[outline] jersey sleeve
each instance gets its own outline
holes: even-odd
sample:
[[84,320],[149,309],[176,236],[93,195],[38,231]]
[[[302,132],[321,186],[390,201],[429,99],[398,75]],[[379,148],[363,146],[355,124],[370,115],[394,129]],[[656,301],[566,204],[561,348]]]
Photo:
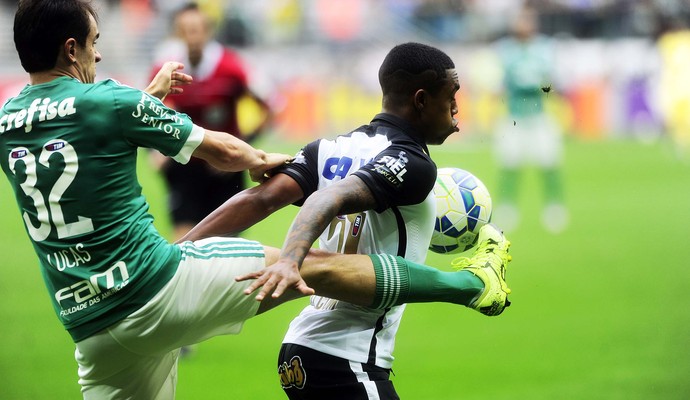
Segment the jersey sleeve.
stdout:
[[191,119],[186,114],[178,112],[168,107],[157,98],[139,90],[110,81],[113,88],[114,103],[117,110],[125,139],[136,146],[154,149],[183,163],[187,162],[192,153],[203,139],[203,128],[195,127]]
[[301,188],[304,194],[303,198],[294,204],[300,207],[306,198],[318,189],[319,178],[318,175],[318,159],[319,139],[305,146],[296,154],[295,159],[277,172],[286,174],[295,180]]
[[393,206],[400,206],[418,204],[425,200],[429,193],[433,188],[436,178],[436,165],[422,150],[400,145],[394,145],[387,148],[380,153],[370,162],[353,173],[365,182],[375,197],[377,204],[375,211],[381,212]]

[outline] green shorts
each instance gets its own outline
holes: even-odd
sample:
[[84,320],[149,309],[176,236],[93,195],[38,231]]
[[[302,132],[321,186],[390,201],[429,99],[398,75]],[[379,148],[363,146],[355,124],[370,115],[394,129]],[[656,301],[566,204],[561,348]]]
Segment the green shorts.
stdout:
[[214,336],[240,333],[244,321],[256,315],[259,305],[253,296],[242,293],[251,282],[236,282],[234,277],[264,268],[265,264],[263,247],[260,243],[237,238],[210,238],[202,241],[181,243],[182,257],[178,270],[169,283],[147,304],[116,324],[78,343],[75,355],[79,368],[79,382],[85,399],[174,399],[179,347],[200,342]]

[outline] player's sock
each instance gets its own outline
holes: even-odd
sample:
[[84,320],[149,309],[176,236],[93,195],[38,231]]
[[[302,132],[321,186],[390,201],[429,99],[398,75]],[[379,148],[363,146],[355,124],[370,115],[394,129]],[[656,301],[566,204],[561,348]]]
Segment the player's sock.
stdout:
[[520,187],[520,173],[519,169],[507,168],[500,171],[499,180],[500,184],[496,186],[501,188],[500,194],[502,203],[511,203],[515,204],[517,200],[519,187]]
[[389,255],[369,255],[373,262],[376,278],[376,289],[374,302],[372,307],[381,309],[406,303],[437,302],[446,302],[468,306],[481,292],[484,288],[484,284],[481,279],[468,271],[446,272],[427,266],[411,262],[403,258]]
[[563,200],[563,186],[561,177],[560,172],[556,169],[544,169],[543,172],[544,192],[546,203],[562,204]]

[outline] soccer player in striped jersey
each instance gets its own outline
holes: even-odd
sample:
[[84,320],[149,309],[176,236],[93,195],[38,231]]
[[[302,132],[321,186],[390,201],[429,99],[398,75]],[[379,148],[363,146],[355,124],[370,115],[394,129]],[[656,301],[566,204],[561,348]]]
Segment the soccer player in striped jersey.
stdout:
[[[286,296],[268,298],[259,304],[250,296],[255,284],[235,279],[239,275],[251,276],[278,260],[279,251],[245,239],[213,238],[176,245],[166,242],[154,227],[136,175],[137,150],[141,147],[154,148],[184,164],[192,155],[203,159],[220,169],[234,171],[249,169],[251,177],[258,178],[290,157],[260,151],[226,133],[211,131],[194,124],[189,117],[165,106],[159,98],[175,90],[170,85],[187,80],[177,63],[167,63],[147,90],[159,97],[108,80],[95,83],[96,65],[102,58],[96,47],[98,34],[97,15],[89,2],[82,0],[26,0],[19,2],[14,22],[14,41],[23,67],[29,74],[29,84],[0,108],[0,165],[12,188],[28,235],[34,247],[55,313],[76,344],[75,358],[84,399],[173,399],[175,393],[179,348],[221,334],[239,333],[245,320],[291,298],[314,291],[292,275],[284,284],[296,283]],[[319,294],[366,306],[387,307],[407,301],[432,301],[439,296],[405,282],[414,272],[435,274],[435,270],[391,256],[343,255],[314,252],[302,263],[302,276]],[[466,304],[480,310],[494,303],[506,305],[502,276],[507,257],[507,242],[495,231],[487,231],[492,243],[482,257],[494,267],[462,270],[454,276],[479,278],[458,290],[457,302],[463,303],[462,290],[471,293],[472,300]]]
[[[454,116],[458,111],[455,96],[460,85],[453,61],[439,49],[419,43],[406,43],[393,47],[378,71],[383,94],[383,111],[369,123],[332,140],[320,139],[305,146],[292,162],[269,180],[232,198],[193,229],[183,240],[230,233],[246,228],[275,210],[291,203],[302,206],[286,240],[279,262],[266,270],[252,288],[264,285],[259,299],[272,292],[279,297],[289,276],[294,276],[312,244],[318,237],[321,250],[345,253],[385,253],[403,257],[415,263],[424,263],[434,226],[435,204],[432,192],[436,176],[436,166],[430,157],[427,145],[443,143],[447,137],[458,130]],[[290,399],[398,399],[390,377],[395,339],[405,305],[379,304],[375,307],[365,307],[320,295],[311,297],[310,304],[291,323],[281,349],[278,368],[282,386]],[[454,279],[461,277],[438,274],[403,278],[416,285],[439,288],[434,301],[446,301],[440,288],[463,287],[477,277],[468,275],[463,283]],[[464,304],[471,304],[473,295],[468,290]],[[454,302],[462,304],[461,297],[454,293]],[[376,273],[387,274],[386,268],[379,268]]]

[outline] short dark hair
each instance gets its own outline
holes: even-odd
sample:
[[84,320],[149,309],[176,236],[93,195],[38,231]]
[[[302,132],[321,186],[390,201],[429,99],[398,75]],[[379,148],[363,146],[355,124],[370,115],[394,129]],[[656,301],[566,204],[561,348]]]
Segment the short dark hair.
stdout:
[[189,11],[200,11],[201,9],[199,5],[196,1],[191,1],[183,4],[177,8],[173,11],[173,16],[176,16],[184,12]]
[[400,44],[392,48],[385,58],[379,70],[379,81],[384,97],[408,95],[421,88],[434,92],[442,87],[447,77],[446,70],[455,68],[455,64],[449,56],[442,51],[434,47],[420,43],[410,42],[408,43]]
[[174,24],[178,17],[182,14],[189,11],[201,11],[200,5],[196,2],[192,1],[191,2],[187,2],[176,8],[173,11],[170,15],[171,19],[171,23]]
[[20,0],[14,20],[14,38],[15,46],[24,70],[29,73],[45,71],[55,67],[59,50],[68,38],[74,38],[78,44],[84,46],[90,31],[89,15],[97,19],[97,15],[89,0]]

